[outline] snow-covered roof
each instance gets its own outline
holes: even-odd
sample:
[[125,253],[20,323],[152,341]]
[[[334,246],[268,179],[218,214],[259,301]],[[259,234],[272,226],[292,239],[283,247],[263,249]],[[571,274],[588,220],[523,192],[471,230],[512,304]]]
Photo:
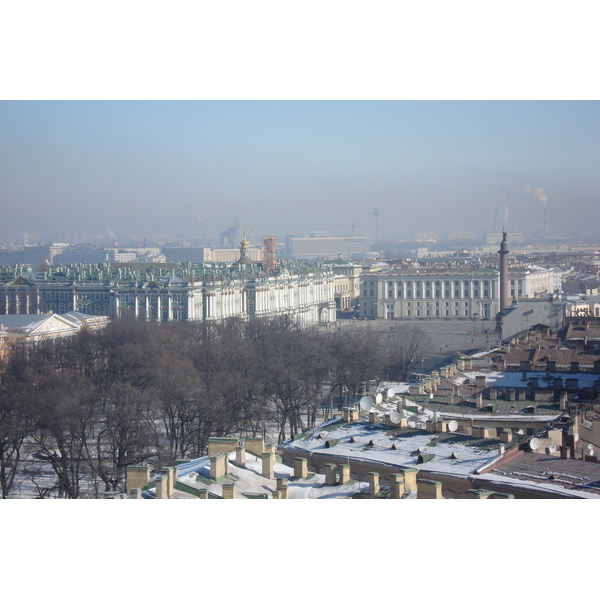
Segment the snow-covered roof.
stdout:
[[101,322],[108,321],[108,317],[103,315],[90,315],[77,311],[69,311],[71,312],[65,313],[61,316],[71,322],[79,326],[83,324],[95,322]]
[[6,329],[32,329],[37,327],[46,321],[53,318],[53,314],[9,314],[0,316],[0,322]]
[[[310,473],[308,479],[297,479],[293,477],[294,469],[280,462],[275,463],[273,469],[274,479],[269,479],[262,476],[262,460],[249,452],[245,453],[246,460],[244,468],[234,464],[236,453],[231,451],[228,455],[228,478],[223,481],[211,481],[207,483],[210,477],[210,460],[207,455],[179,465],[177,471],[177,481],[199,490],[207,490],[211,494],[222,497],[223,493],[222,487],[224,483],[234,482],[236,487],[235,498],[240,499],[248,498],[244,494],[266,494],[270,496],[277,488],[277,477],[288,481],[288,499],[348,499],[357,493],[361,491],[361,481],[352,481],[345,485],[325,486],[325,475]],[[363,489],[366,484],[362,483]]]
[[528,452],[518,456],[509,462],[493,468],[482,474],[471,477],[475,481],[480,482],[484,487],[486,483],[500,483],[504,486],[538,491],[542,490],[566,497],[587,498],[600,498],[600,466],[596,463],[568,458],[562,458],[539,453]]
[[[283,451],[297,451],[328,457],[402,468],[417,468],[425,472],[446,473],[466,476],[482,468],[491,461],[499,457],[499,440],[479,439],[461,434],[443,433],[428,433],[421,429],[403,428],[395,428],[376,423],[362,421],[352,422],[338,421],[323,428],[318,428],[300,439],[288,441],[279,447]],[[420,462],[419,455],[427,455],[427,462]]]
[[478,376],[486,376],[486,387],[511,388],[517,389],[527,387],[527,381],[533,378],[537,378],[539,387],[552,389],[554,379],[561,379],[564,388],[566,379],[576,379],[578,388],[591,387],[598,379],[600,374],[591,372],[581,373],[566,373],[556,372],[549,375],[545,372],[530,371],[526,373],[527,379],[523,380],[523,373],[519,371],[473,370],[469,370],[460,373],[452,379],[452,383],[459,385],[463,384],[467,378],[473,380]]

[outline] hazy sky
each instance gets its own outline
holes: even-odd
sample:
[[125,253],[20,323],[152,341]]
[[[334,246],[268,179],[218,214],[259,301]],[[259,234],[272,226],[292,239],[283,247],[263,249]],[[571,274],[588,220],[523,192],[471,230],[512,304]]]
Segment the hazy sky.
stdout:
[[378,237],[402,237],[412,231],[493,231],[496,221],[510,231],[542,231],[547,208],[550,231],[596,228],[600,212],[600,103],[596,101],[37,101],[1,101],[0,110],[0,236],[20,232],[50,234],[59,242],[62,233],[79,229],[82,235],[112,232],[173,236],[217,235],[235,222],[259,236],[295,234],[324,230],[332,234],[357,233],[375,236],[375,209],[378,213]]

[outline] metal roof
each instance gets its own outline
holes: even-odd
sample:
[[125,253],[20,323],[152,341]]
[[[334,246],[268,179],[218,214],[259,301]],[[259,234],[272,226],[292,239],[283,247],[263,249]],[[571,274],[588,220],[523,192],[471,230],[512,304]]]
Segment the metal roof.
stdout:
[[4,328],[20,328],[18,329],[36,327],[45,321],[53,317],[53,314],[9,314],[7,315],[0,315],[0,324],[4,326]]
[[[499,415],[508,416],[520,416],[545,415],[553,417],[562,413],[559,407],[559,401],[555,402],[552,397],[542,400],[521,399],[512,401],[507,398],[501,398],[494,400],[489,399],[484,396],[482,400],[483,408],[476,407],[476,399],[468,396],[455,396],[452,403],[449,396],[438,396],[434,395],[432,400],[429,395],[421,396],[409,396],[410,400],[430,410],[446,413],[488,416],[494,418]],[[529,411],[530,407],[535,407],[535,412]]]

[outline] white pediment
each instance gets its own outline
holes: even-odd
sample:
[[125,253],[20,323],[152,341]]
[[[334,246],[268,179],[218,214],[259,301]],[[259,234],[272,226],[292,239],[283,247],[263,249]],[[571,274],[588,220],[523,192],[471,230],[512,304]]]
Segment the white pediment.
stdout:
[[9,285],[14,286],[36,287],[37,287],[36,284],[29,280],[21,276],[17,276],[16,278],[9,283]]
[[72,332],[74,333],[78,331],[80,327],[68,321],[60,316],[53,314],[38,325],[33,327],[30,332],[30,335],[36,335],[52,333],[61,333]]

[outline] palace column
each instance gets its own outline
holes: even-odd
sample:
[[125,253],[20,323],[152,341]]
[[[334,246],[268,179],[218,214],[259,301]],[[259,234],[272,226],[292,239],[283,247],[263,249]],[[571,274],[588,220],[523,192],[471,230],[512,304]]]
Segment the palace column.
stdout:
[[138,293],[137,291],[133,293],[134,303],[134,314],[136,320],[138,317]]
[[503,239],[498,253],[500,256],[500,288],[499,309],[501,312],[503,308],[509,306],[508,270],[508,261],[507,256],[509,252],[507,248],[507,236],[506,232],[503,232]]
[[188,291],[187,294],[187,320],[195,320],[194,307],[194,291]]
[[119,296],[117,292],[115,290],[111,295],[114,301],[113,304],[114,310],[114,314],[113,316],[117,317],[121,316],[119,315],[120,309]]

